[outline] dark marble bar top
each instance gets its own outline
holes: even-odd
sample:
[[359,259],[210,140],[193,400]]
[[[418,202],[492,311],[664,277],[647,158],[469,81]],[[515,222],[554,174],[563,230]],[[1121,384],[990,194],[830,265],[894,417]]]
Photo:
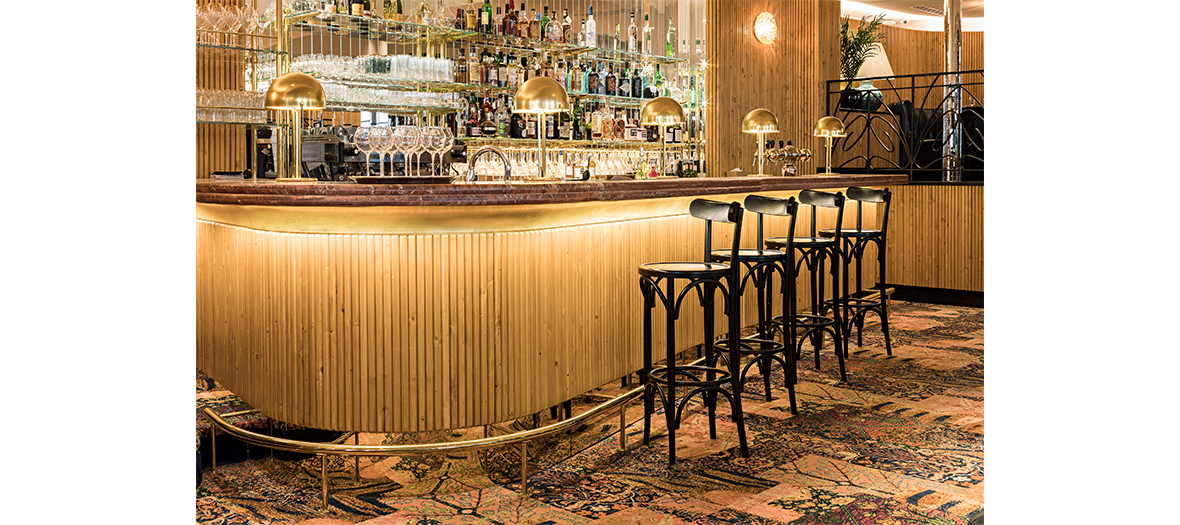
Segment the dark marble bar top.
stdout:
[[792,177],[741,177],[534,183],[492,183],[437,185],[362,184],[321,182],[313,183],[280,183],[272,181],[221,181],[199,180],[195,183],[197,203],[276,206],[333,206],[354,207],[377,206],[465,206],[543,204],[626,200],[816,189],[840,189],[851,186],[878,186],[907,184],[906,174],[892,175],[823,175]]

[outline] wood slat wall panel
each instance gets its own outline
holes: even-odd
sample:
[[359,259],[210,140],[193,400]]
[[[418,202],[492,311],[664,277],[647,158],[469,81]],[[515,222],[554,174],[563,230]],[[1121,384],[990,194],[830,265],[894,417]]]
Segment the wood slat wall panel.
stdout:
[[[774,112],[779,121],[780,132],[767,138],[793,141],[796,146],[822,153],[822,144],[811,135],[814,124],[824,113],[823,96],[824,80],[838,77],[839,17],[840,2],[832,0],[707,0],[707,43],[710,62],[706,92],[709,108],[706,117],[709,141],[706,156],[709,176],[722,176],[724,172],[737,168],[750,172],[756,169],[752,163],[756,147],[754,136],[741,133],[741,120],[747,112],[760,107]],[[753,19],[762,11],[771,12],[778,24],[778,38],[770,45],[759,43],[752,34]],[[811,173],[816,165],[813,158],[812,165],[805,165],[804,172]],[[768,172],[774,173],[779,168],[768,163]]]
[[888,228],[887,271],[886,282],[893,284],[980,292],[984,291],[983,269],[984,187],[980,186],[923,185],[894,187]]

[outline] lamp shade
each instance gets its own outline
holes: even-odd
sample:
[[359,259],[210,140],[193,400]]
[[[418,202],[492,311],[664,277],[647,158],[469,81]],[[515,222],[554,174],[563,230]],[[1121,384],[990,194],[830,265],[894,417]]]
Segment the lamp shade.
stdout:
[[894,75],[884,48],[880,43],[873,44],[874,54],[866,59],[862,64],[856,76],[859,78],[870,77],[890,77]]
[[746,133],[776,133],[779,131],[777,118],[771,111],[762,108],[751,111],[745,116],[742,122],[742,131]]
[[682,106],[678,102],[671,98],[667,97],[658,97],[646,103],[641,110],[640,117],[640,125],[645,126],[671,126],[685,123],[685,118]]
[[814,128],[813,135],[819,137],[845,137],[845,128],[843,122],[837,117],[828,116],[820,119]]
[[515,98],[516,105],[514,113],[547,114],[568,111],[570,107],[568,95],[564,87],[551,78],[542,76],[528,80],[520,87]]
[[298,72],[289,72],[279,77],[272,82],[265,96],[265,108],[274,110],[295,109],[321,110],[326,107],[326,98],[324,90],[318,81],[311,76]]

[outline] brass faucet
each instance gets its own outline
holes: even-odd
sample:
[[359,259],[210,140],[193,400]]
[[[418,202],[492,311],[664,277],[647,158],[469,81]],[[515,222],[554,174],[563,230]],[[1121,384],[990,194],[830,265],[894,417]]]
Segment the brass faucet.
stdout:
[[467,177],[467,182],[470,183],[476,180],[475,166],[478,158],[487,153],[492,153],[499,156],[504,165],[504,183],[510,182],[511,172],[510,164],[506,155],[500,148],[494,146],[486,145],[480,148],[472,155],[468,159],[469,171]]

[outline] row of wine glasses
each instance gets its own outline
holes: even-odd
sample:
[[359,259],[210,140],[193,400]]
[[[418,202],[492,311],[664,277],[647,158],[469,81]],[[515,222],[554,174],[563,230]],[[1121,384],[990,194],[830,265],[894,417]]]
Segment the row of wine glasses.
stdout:
[[416,173],[420,168],[420,161],[416,170],[411,163],[419,159],[422,153],[431,153],[433,168],[440,176],[442,175],[441,156],[450,151],[454,144],[454,137],[449,128],[432,126],[422,127],[407,125],[397,126],[380,125],[359,127],[352,139],[358,150],[366,156],[366,175],[371,175],[371,170],[367,161],[372,153],[379,153],[380,176],[384,176],[384,155],[389,153],[391,168],[395,153],[402,153],[405,163],[405,173]]
[[420,81],[451,81],[454,77],[455,62],[449,59],[425,57],[402,54],[392,55],[366,55],[355,57],[309,53],[293,57],[293,69],[316,76],[349,79],[384,80],[390,79]]
[[266,12],[258,12],[247,6],[224,5],[217,3],[198,4],[196,10],[196,42],[201,44],[230,46],[247,44],[245,36],[224,33],[268,34],[274,20],[273,4]]
[[[598,178],[605,178],[615,175],[632,175],[640,178],[649,176],[653,169],[659,170],[659,150],[631,149],[623,150],[596,148],[553,148],[546,151],[547,175],[551,177],[560,176],[579,179],[583,170],[589,170]],[[508,147],[503,149],[508,157],[514,179],[538,178],[540,161],[537,148],[531,147]],[[503,174],[503,168],[499,159],[492,156],[485,156],[480,158],[475,167],[477,177],[481,180],[494,180]],[[680,152],[668,152],[667,163],[672,167],[680,157]]]
[[266,123],[266,112],[262,110],[264,104],[265,94],[239,90],[196,89],[196,117],[198,121],[227,122]]

